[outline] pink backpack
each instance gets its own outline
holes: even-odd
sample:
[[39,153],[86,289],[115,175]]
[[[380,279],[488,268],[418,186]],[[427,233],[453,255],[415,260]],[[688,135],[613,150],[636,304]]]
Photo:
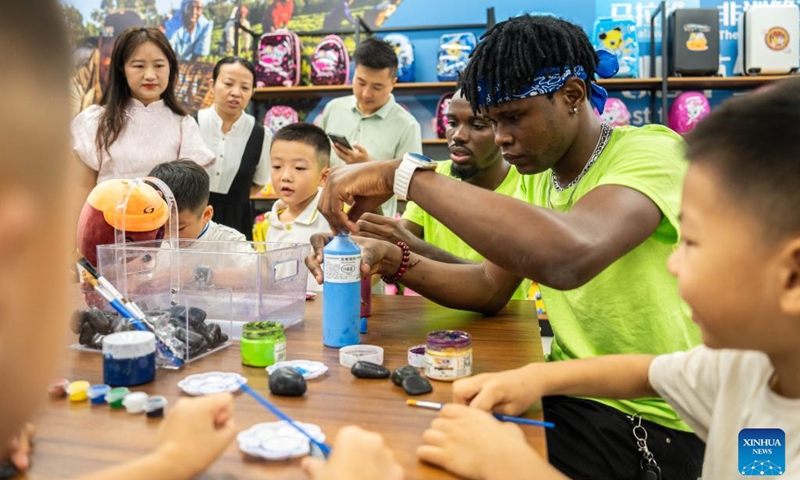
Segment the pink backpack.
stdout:
[[436,107],[435,122],[435,130],[438,138],[442,139],[446,138],[447,119],[446,116],[450,103],[454,94],[453,92],[443,94],[439,99]]
[[292,107],[276,105],[269,109],[265,115],[264,120],[264,126],[274,134],[284,126],[299,122],[298,114]]
[[336,35],[328,35],[317,45],[310,59],[310,75],[311,83],[315,85],[343,85],[348,83],[350,70],[349,54],[341,38]]
[[698,123],[710,113],[711,108],[707,98],[700,92],[683,92],[673,102],[670,108],[668,119],[668,126],[679,134],[684,135],[694,128]]
[[603,114],[600,114],[595,108],[594,111],[600,119],[612,126],[626,126],[630,124],[630,113],[627,107],[623,101],[617,98],[609,97],[606,101],[604,108]]
[[280,30],[273,32],[267,33],[262,36],[259,42],[258,60],[255,66],[257,76],[256,87],[283,86],[289,87],[298,85],[300,81],[301,69],[301,41],[297,35],[287,30]]

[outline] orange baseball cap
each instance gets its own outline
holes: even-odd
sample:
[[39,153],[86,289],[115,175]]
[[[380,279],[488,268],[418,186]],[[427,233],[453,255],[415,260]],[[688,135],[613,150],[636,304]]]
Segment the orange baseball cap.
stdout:
[[[144,182],[135,183],[130,180],[120,179],[111,179],[98,184],[92,191],[87,199],[87,203],[102,213],[106,222],[116,229],[137,232],[153,231],[165,225],[169,217],[169,210],[166,202],[155,188]],[[124,215],[117,214],[117,205],[124,201],[129,194]]]

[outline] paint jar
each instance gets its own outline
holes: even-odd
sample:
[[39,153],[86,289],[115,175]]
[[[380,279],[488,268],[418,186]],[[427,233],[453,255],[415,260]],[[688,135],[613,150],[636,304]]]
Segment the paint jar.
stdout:
[[122,408],[124,399],[131,391],[126,387],[118,387],[110,390],[105,397],[106,401],[112,409]]
[[145,410],[147,402],[149,395],[144,392],[132,392],[125,396],[122,402],[123,405],[130,414],[136,414],[143,413]]
[[106,403],[105,396],[109,393],[110,389],[109,385],[101,384],[93,385],[89,388],[88,392],[88,396],[90,400],[93,405],[100,405]]
[[66,391],[71,402],[79,402],[87,400],[88,396],[88,391],[90,387],[90,383],[87,381],[76,381],[71,383],[70,383]]
[[472,374],[472,354],[471,337],[469,333],[455,330],[439,330],[428,333],[425,351],[425,375],[433,380],[452,381]]
[[251,322],[244,324],[242,332],[241,347],[242,364],[255,367],[266,367],[282,361],[286,361],[286,339],[283,324],[276,322],[266,321],[264,322]]
[[164,410],[168,402],[164,396],[155,396],[148,398],[145,408],[146,416],[149,418],[160,418],[164,416]]
[[155,336],[152,332],[144,331],[127,331],[107,335],[103,341],[103,365],[104,383],[113,386],[135,386],[153,381],[155,377],[155,359],[156,355]]

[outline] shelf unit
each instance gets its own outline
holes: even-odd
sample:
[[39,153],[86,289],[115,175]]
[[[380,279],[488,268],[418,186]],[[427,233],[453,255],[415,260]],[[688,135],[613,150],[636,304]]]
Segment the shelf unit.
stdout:
[[[611,91],[638,90],[660,90],[666,79],[666,89],[727,89],[754,88],[778,80],[793,77],[791,74],[782,76],[747,76],[725,77],[669,77],[665,79],[660,77],[650,78],[615,78],[598,80],[598,84]],[[328,86],[267,87],[255,89],[253,99],[261,101],[279,99],[315,99],[348,95],[352,93],[352,85],[334,85]],[[414,95],[442,93],[456,89],[456,82],[429,82],[425,83],[398,83],[394,89],[395,95]]]

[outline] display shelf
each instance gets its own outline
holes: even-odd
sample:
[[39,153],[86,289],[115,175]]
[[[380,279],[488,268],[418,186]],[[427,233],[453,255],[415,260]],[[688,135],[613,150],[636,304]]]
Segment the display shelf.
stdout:
[[[305,99],[344,96],[352,94],[352,85],[329,85],[324,86],[271,87],[255,88],[253,99],[259,101],[274,99]],[[455,90],[456,82],[422,82],[420,83],[399,83],[394,86],[394,95],[414,95],[440,93]]]
[[[667,89],[683,90],[688,89],[731,89],[752,88],[779,80],[793,77],[798,75],[779,75],[775,76],[744,76],[722,77],[667,77]],[[352,91],[352,85],[332,85],[326,86],[268,87],[255,89],[253,99],[260,101],[274,99],[300,99],[319,98],[349,95]],[[656,90],[660,88],[662,83],[662,77],[652,78],[615,78],[598,80],[598,84],[611,91],[634,90]],[[419,83],[398,83],[394,89],[395,95],[416,95],[442,93],[454,90],[457,82],[421,82]]]

